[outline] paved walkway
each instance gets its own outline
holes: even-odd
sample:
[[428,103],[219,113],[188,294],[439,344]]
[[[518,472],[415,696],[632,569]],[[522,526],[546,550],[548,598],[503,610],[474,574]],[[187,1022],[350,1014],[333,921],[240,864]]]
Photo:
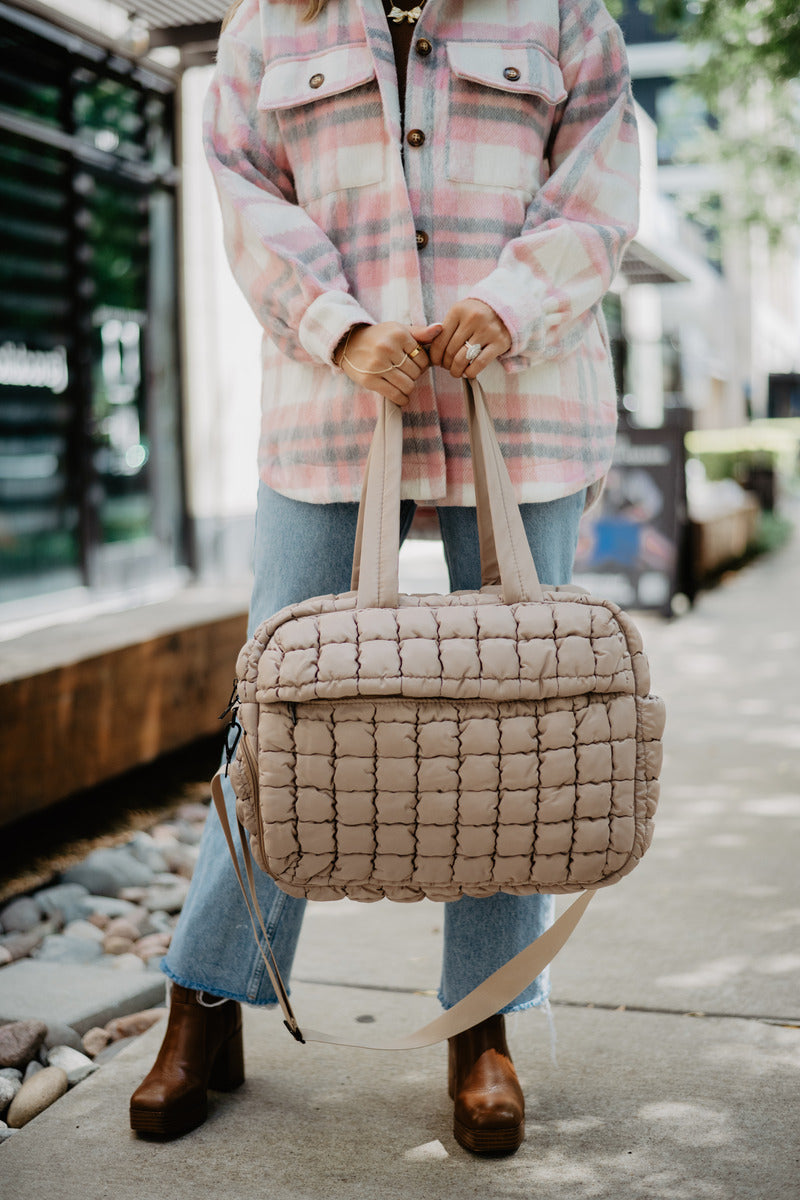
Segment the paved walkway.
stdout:
[[[478,1197],[502,1200],[799,1200],[798,1101],[800,1094],[800,901],[797,884],[800,854],[799,538],[791,546],[702,596],[695,610],[675,624],[643,619],[654,683],[669,705],[667,750],[655,845],[632,877],[600,894],[553,971],[559,1065],[552,1064],[546,1021],[536,1012],[515,1018],[510,1037],[528,1101],[528,1140],[512,1159],[479,1160],[462,1151],[452,1139],[442,1046],[401,1056],[294,1044],[274,1014],[246,1013],[248,1083],[231,1097],[215,1097],[207,1125],[174,1144],[140,1142],[127,1131],[127,1096],[149,1067],[162,1033],[157,1026],[0,1148],[0,1189],[6,1200],[182,1200],[199,1195],[286,1200],[445,1200]],[[294,997],[299,1016],[317,1027],[348,1030],[354,1021],[407,1030],[434,1015],[442,910],[434,905],[344,904],[312,906],[296,967]]]

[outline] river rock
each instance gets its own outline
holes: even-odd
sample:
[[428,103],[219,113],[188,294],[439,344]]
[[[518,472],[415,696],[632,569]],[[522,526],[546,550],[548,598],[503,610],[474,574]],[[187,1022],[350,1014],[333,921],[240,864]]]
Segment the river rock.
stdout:
[[43,961],[75,965],[90,963],[102,955],[102,945],[82,937],[73,937],[60,934],[52,934],[46,938],[33,957]]
[[36,1074],[44,1069],[44,1064],[37,1059],[32,1059],[28,1064],[24,1071],[23,1082],[26,1082]]
[[136,910],[137,906],[130,901],[117,897],[101,895],[91,895],[87,893],[81,905],[81,915],[87,918],[93,913],[101,914],[111,918],[125,916],[130,918],[132,913]]
[[27,933],[41,922],[43,913],[35,899],[29,896],[21,896],[11,901],[0,910],[0,919],[5,933]]
[[167,933],[156,933],[143,938],[136,942],[132,951],[142,959],[147,959],[156,954],[165,954],[171,940],[171,934]]
[[89,894],[88,889],[78,883],[61,883],[42,889],[35,894],[36,901],[46,916],[53,917],[59,917],[64,924],[85,916],[83,905],[85,899]]
[[4,1077],[0,1077],[0,1116],[3,1116],[19,1090],[23,1087],[21,1080],[12,1080]]
[[105,1029],[114,1041],[124,1037],[140,1036],[165,1016],[167,1010],[163,1007],[156,1007],[113,1019],[106,1024]]
[[82,1039],[74,1028],[65,1024],[52,1022],[48,1024],[46,1035],[42,1045],[49,1050],[56,1046],[65,1045],[79,1051],[83,1050]]
[[[177,818],[195,823],[204,824],[208,816],[211,802],[207,800],[205,804],[195,801],[184,802],[179,807],[177,811]],[[204,789],[208,785],[203,785]],[[204,794],[208,795],[207,790]]]
[[68,1081],[71,1086],[81,1081],[96,1069],[95,1065],[89,1057],[83,1053],[65,1045],[52,1048],[48,1053],[48,1067],[60,1067],[66,1074]]
[[68,924],[63,931],[64,936],[71,937],[80,938],[94,942],[101,945],[105,936],[104,931],[100,929],[96,925],[89,921],[84,919],[79,919]]
[[12,962],[14,960],[9,950],[5,946],[0,946],[0,967],[5,966]]
[[3,1067],[5,1068],[0,1068],[0,1077],[14,1081],[15,1080],[21,1082],[23,1077],[23,1071],[17,1068]]
[[5,934],[0,937],[0,945],[10,956],[10,961],[17,961],[28,956],[41,945],[47,936],[56,932],[60,923],[60,919],[53,918],[39,924],[29,931]]
[[146,969],[146,964],[142,958],[132,952],[128,952],[115,956],[108,956],[102,961],[102,965],[108,965],[111,969],[118,970],[140,972]]
[[0,1065],[22,1069],[35,1057],[47,1034],[47,1024],[38,1020],[28,1020],[8,1023],[0,1027]]
[[[126,938],[132,941],[136,941],[142,936],[141,929],[141,921],[137,924],[125,917],[119,917],[110,921],[106,927],[104,932],[106,938],[112,937],[116,936]],[[146,910],[142,909],[142,920],[146,914]]]
[[165,858],[170,872],[191,879],[199,854],[199,846],[180,843],[175,842],[174,846],[165,849]]
[[93,1027],[84,1034],[82,1041],[84,1053],[93,1059],[112,1041],[112,1036],[105,1028],[99,1027]]
[[6,1115],[6,1122],[10,1129],[21,1128],[43,1111],[67,1091],[69,1084],[66,1072],[58,1066],[51,1066],[43,1069],[24,1083],[14,1098]]
[[175,918],[170,916],[165,912],[156,910],[147,916],[141,927],[140,936],[145,937],[156,933],[171,934],[174,928]]
[[179,876],[171,876],[173,883],[158,883],[149,888],[143,898],[143,904],[150,911],[163,911],[167,913],[175,913],[181,910],[185,901],[189,886],[189,880]]
[[177,841],[186,845],[194,846],[199,844],[203,831],[203,826],[196,822],[192,822],[185,820],[177,820],[175,827],[175,832]]
[[10,1136],[17,1131],[9,1128],[5,1121],[0,1120],[0,1144],[7,1140]]
[[103,951],[105,955],[117,956],[126,953],[131,952],[134,942],[133,938],[114,935],[106,935],[103,942]]
[[162,850],[148,833],[141,831],[136,833],[129,843],[128,848],[135,858],[150,868],[153,872],[158,873],[169,870]]
[[62,873],[62,881],[79,883],[86,887],[88,891],[95,895],[117,897],[124,888],[139,886],[147,886],[153,879],[155,873],[143,863],[139,862],[125,847],[108,848],[102,847],[91,852],[84,861]]

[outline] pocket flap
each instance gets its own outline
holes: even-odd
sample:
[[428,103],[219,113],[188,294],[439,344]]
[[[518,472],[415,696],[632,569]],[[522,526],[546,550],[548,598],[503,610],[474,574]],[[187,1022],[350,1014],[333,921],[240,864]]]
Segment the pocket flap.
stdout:
[[301,57],[293,56],[276,60],[267,67],[262,79],[258,104],[259,110],[274,110],[287,109],[332,95],[343,93],[366,83],[375,76],[374,62],[366,43],[334,47],[321,53]]
[[450,66],[454,74],[464,79],[509,92],[538,95],[554,106],[567,98],[559,63],[543,47],[535,44],[514,44],[447,42],[447,49]]

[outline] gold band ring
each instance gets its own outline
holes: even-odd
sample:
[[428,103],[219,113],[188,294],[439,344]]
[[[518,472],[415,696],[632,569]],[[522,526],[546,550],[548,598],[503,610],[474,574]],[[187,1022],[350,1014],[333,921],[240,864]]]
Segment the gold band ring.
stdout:
[[414,349],[408,355],[411,359],[415,359],[419,354],[422,348],[417,344]]

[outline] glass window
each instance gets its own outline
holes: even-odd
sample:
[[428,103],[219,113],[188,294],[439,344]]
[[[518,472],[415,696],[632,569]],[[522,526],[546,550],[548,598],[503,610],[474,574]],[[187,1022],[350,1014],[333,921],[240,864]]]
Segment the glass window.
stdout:
[[112,584],[131,575],[126,563],[135,563],[138,575],[159,573],[181,559],[182,498],[176,317],[172,83],[147,73],[21,13],[18,18],[0,20],[0,46],[4,61],[0,88],[0,601],[80,583]]

